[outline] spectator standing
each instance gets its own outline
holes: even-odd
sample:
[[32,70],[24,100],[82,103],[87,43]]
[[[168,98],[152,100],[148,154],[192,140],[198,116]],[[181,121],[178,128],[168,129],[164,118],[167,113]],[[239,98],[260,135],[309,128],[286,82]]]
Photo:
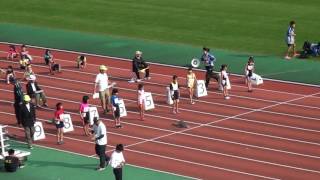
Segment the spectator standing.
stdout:
[[115,177],[115,180],[122,180],[122,169],[125,164],[125,160],[123,154],[124,149],[123,144],[117,144],[116,147],[115,151],[112,154],[110,160],[110,164],[113,169],[113,173]]
[[21,106],[19,114],[22,125],[25,131],[25,137],[29,148],[32,149],[33,136],[35,131],[34,124],[36,120],[36,112],[34,104],[30,103],[31,99],[29,95],[24,95],[24,101],[22,105]]

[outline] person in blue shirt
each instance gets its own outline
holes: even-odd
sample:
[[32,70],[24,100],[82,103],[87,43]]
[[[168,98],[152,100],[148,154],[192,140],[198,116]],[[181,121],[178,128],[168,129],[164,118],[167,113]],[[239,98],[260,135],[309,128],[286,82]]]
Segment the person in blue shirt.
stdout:
[[206,71],[206,80],[205,85],[207,89],[211,78],[215,78],[218,83],[218,75],[215,73],[213,73],[214,65],[216,61],[216,59],[213,55],[209,53],[210,49],[206,47],[203,47],[203,53],[201,59],[202,62],[204,63]]
[[122,127],[120,123],[120,109],[119,104],[120,104],[119,100],[120,100],[118,96],[118,88],[117,90],[116,88],[112,90],[111,103],[112,103],[113,113],[115,120],[115,126],[116,128],[120,128]]

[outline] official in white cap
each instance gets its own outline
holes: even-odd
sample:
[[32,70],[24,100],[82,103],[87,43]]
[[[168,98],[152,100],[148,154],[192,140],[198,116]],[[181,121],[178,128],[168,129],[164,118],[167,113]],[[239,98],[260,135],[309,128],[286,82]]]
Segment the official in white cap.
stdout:
[[101,102],[101,106],[102,106],[104,112],[102,113],[106,114],[110,111],[108,107],[110,103],[110,96],[109,85],[109,81],[108,76],[106,72],[109,69],[104,65],[100,65],[99,68],[100,73],[96,75],[95,83],[94,88],[94,95],[97,91],[97,87],[98,88],[99,96]]
[[34,75],[30,75],[28,81],[27,85],[26,86],[27,93],[31,98],[35,98],[36,100],[36,105],[38,108],[41,100],[44,107],[48,107],[48,106],[45,93],[44,92],[40,87],[36,81],[36,76]]

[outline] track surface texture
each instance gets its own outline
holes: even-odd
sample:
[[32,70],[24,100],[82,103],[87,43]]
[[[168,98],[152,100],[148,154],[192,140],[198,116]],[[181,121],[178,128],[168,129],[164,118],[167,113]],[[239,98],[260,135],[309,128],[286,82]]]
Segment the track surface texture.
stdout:
[[[146,112],[145,120],[140,122],[137,106],[137,83],[127,83],[131,75],[131,62],[123,59],[90,55],[86,56],[89,64],[85,70],[78,70],[75,66],[76,53],[61,51],[52,51],[56,61],[62,65],[63,72],[53,75],[48,75],[48,68],[44,64],[43,58],[44,49],[34,48],[28,48],[29,52],[33,57],[33,70],[37,75],[37,81],[44,90],[48,98],[49,108],[37,108],[37,120],[43,122],[47,139],[35,142],[37,144],[90,156],[94,156],[94,142],[84,135],[78,110],[82,95],[92,95],[95,76],[98,72],[99,64],[106,64],[109,68],[107,72],[111,77],[110,82],[116,82],[119,89],[119,96],[123,98],[129,115],[122,119],[123,129],[115,129],[112,114],[102,115],[99,101],[90,99],[90,104],[97,106],[103,121],[107,125],[108,135],[108,145],[107,150],[109,154],[117,143],[125,144],[125,156],[128,163],[132,164],[200,179],[235,179],[239,180],[262,179],[302,179],[315,180],[320,179],[320,102],[320,88],[298,84],[270,81],[265,81],[263,85],[254,88],[253,93],[248,93],[242,76],[231,76],[231,100],[225,100],[221,92],[217,90],[217,82],[212,82],[209,86],[208,96],[197,99],[194,105],[189,104],[187,89],[183,86],[181,90],[180,114],[171,114],[171,106],[167,105],[165,93],[173,74],[178,75],[180,84],[184,86],[186,70],[182,68],[151,64],[151,80],[145,81],[145,91],[152,93],[155,104],[155,109]],[[4,84],[4,76],[0,85],[1,97],[0,123],[10,125],[9,132],[16,135],[21,141],[24,136],[23,130],[17,126],[12,105],[13,99],[12,85]],[[65,134],[65,145],[56,145],[55,126],[46,122],[53,117],[56,102],[62,102],[67,113],[71,114],[75,130]],[[186,129],[178,129],[171,124],[183,119],[190,127]],[[6,57],[7,45],[0,45],[1,57]],[[3,68],[13,63],[2,58],[0,65]],[[197,79],[204,79],[204,71],[196,71]],[[16,68],[16,74],[20,79],[24,73]],[[23,86],[25,90],[25,80]]]

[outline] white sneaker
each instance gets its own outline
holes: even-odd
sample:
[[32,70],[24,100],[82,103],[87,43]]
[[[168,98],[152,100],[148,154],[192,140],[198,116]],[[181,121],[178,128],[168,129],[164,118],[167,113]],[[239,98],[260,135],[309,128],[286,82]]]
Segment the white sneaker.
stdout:
[[285,59],[290,60],[291,58],[292,57],[286,56],[285,55]]
[[137,79],[136,82],[141,82],[141,79]]
[[152,78],[150,77],[145,77],[144,79],[146,80],[150,80]]
[[231,98],[228,96],[225,97],[226,101],[227,100]]
[[133,78],[128,81],[130,83],[134,83],[135,81],[135,79]]

